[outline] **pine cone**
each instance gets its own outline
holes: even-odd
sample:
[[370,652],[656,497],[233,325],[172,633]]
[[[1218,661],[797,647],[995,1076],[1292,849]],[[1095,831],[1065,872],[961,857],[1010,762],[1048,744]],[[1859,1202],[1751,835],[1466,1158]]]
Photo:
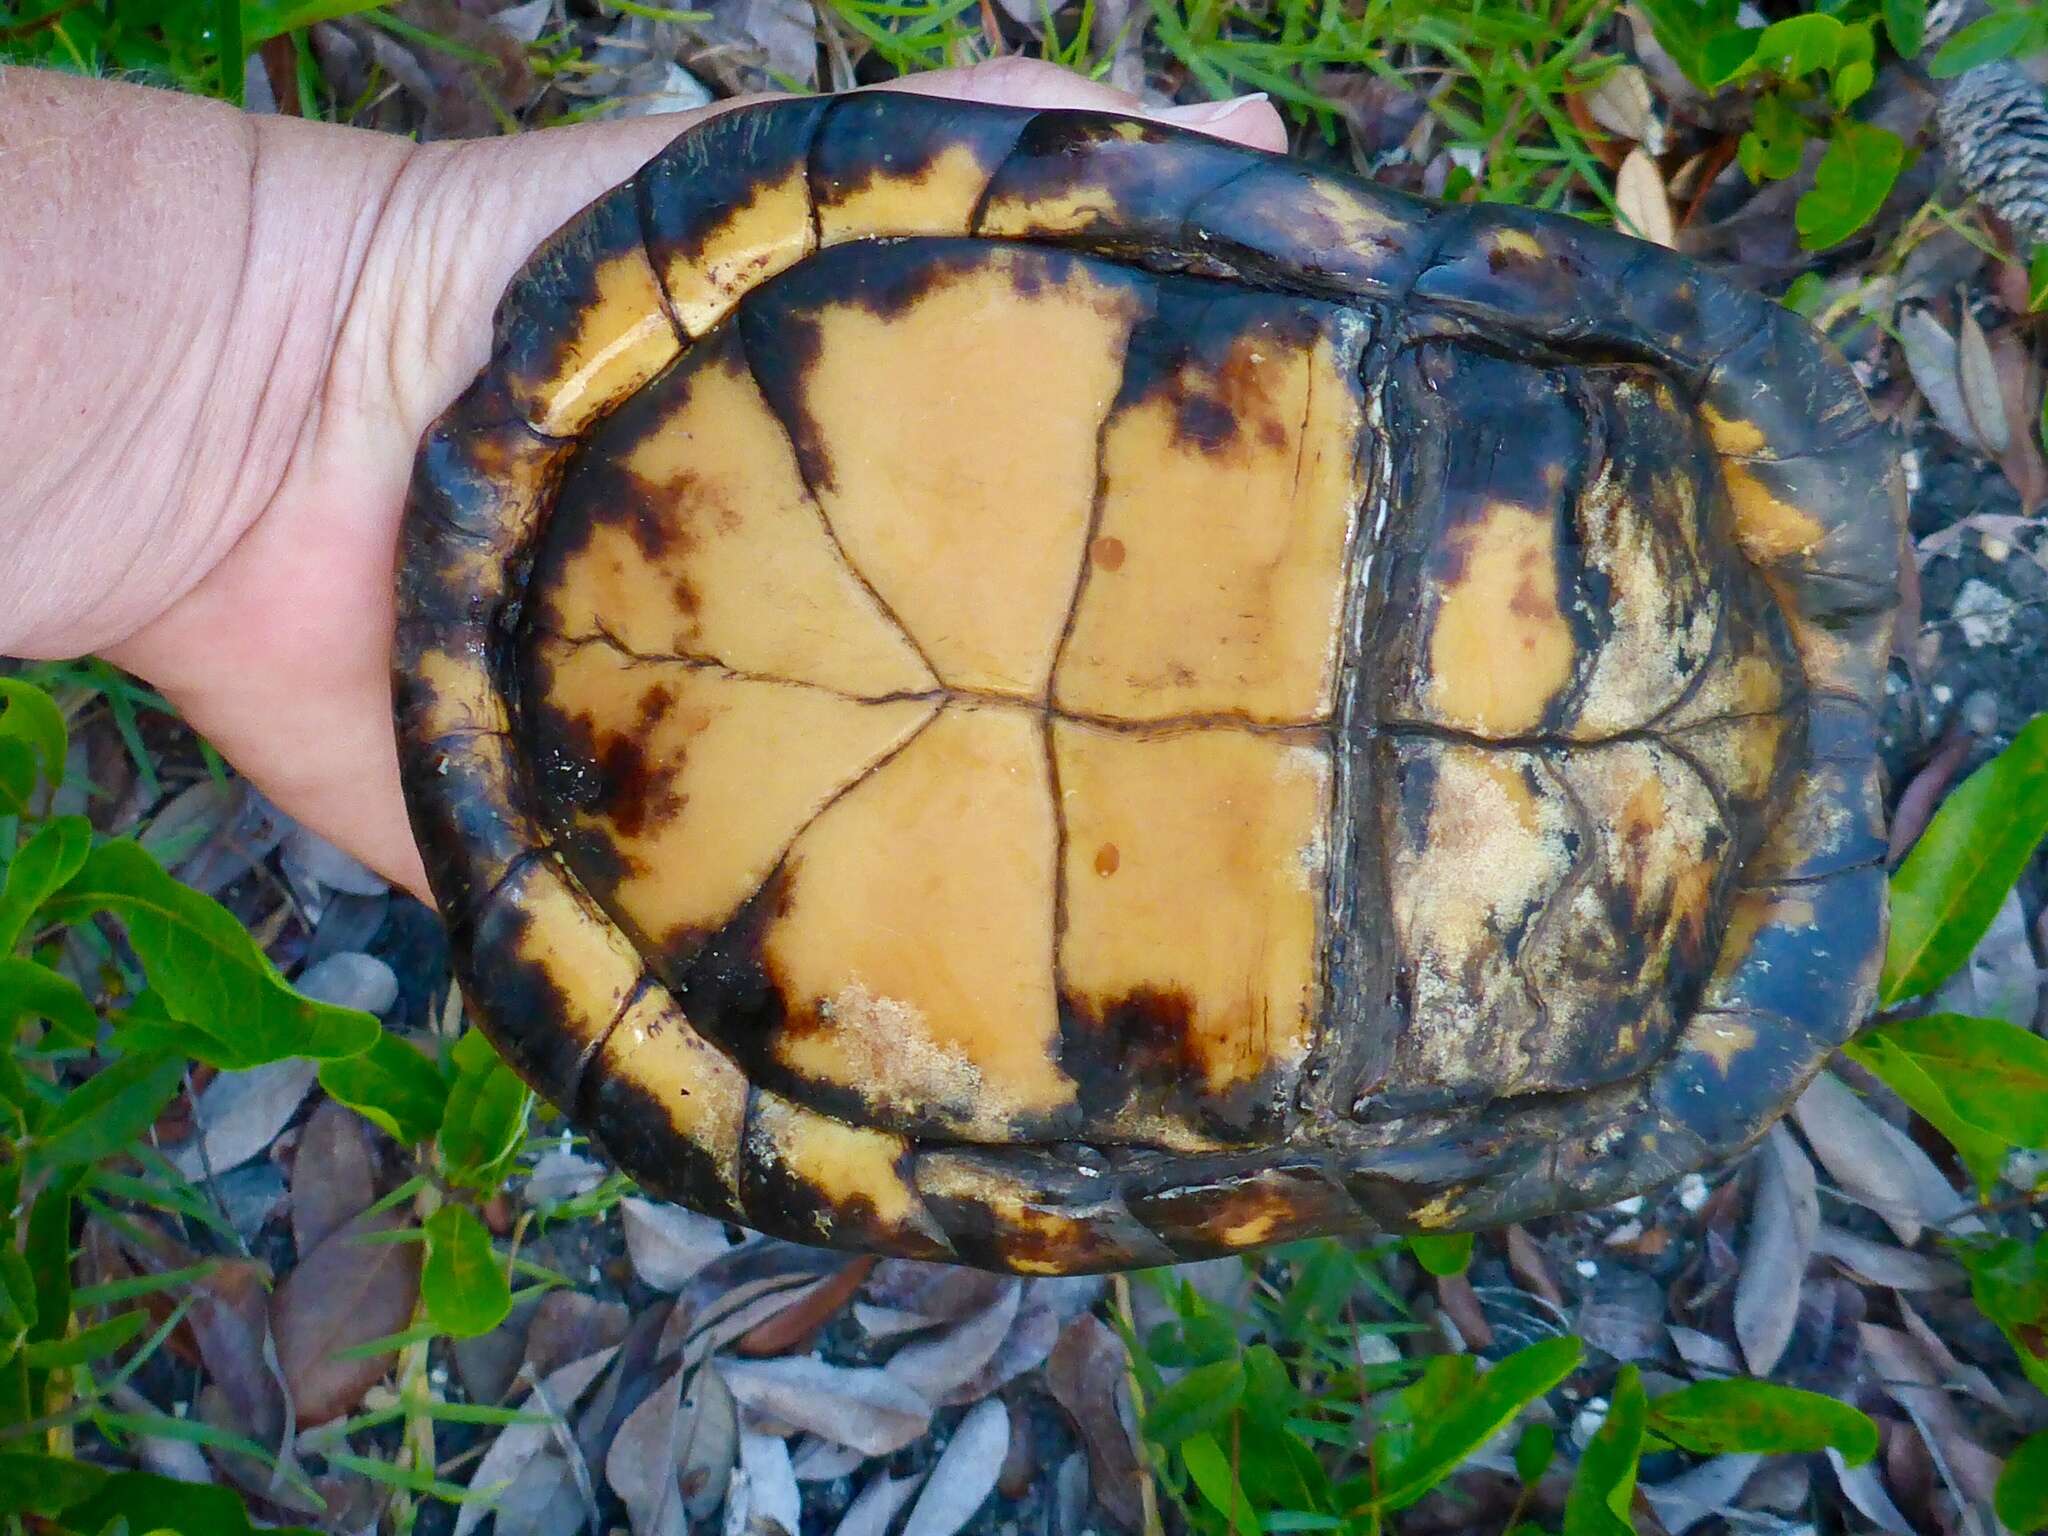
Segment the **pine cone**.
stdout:
[[1937,131],[1956,179],[2027,243],[2048,245],[2048,94],[2026,72],[2007,60],[1974,67],[1950,83],[1940,99],[1936,117]]

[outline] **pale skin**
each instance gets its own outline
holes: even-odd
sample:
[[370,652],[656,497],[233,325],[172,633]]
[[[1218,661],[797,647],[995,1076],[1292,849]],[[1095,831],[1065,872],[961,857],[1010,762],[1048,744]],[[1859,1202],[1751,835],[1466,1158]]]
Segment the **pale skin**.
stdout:
[[[495,300],[535,243],[705,113],[634,119],[486,141],[417,145],[389,136],[269,116],[126,85],[0,67],[0,499],[0,655],[53,659],[97,651],[150,682],[280,807],[416,894],[429,894],[403,810],[391,717],[392,568],[407,479],[420,434],[485,362]],[[1047,65],[1016,58],[905,82],[902,88],[1013,105],[1140,110],[1132,97]],[[1152,113],[1254,147],[1284,149],[1284,126],[1269,103],[1253,99]]]

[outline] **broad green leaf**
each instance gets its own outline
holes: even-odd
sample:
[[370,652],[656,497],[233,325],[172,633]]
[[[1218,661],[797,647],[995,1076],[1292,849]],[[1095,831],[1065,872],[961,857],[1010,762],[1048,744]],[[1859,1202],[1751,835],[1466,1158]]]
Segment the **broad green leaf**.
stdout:
[[1567,1499],[1563,1521],[1563,1536],[1634,1536],[1630,1512],[1643,1445],[1647,1406],[1638,1369],[1633,1364],[1622,1369],[1611,1395],[1607,1416],[1580,1458]]
[[1929,72],[1937,78],[1951,78],[1983,64],[2011,57],[2028,45],[2035,23],[2020,10],[2014,9],[1985,17],[1956,33],[1935,55],[1929,66]]
[[41,1018],[50,1025],[49,1044],[89,1049],[98,1034],[99,1018],[92,1004],[71,979],[26,957],[0,954],[0,1025],[11,1040],[23,1017]]
[[1835,65],[1847,28],[1833,16],[1814,13],[1794,16],[1768,25],[1755,43],[1751,61],[1754,68],[1772,71],[1787,79],[1797,79]]
[[370,1015],[301,997],[282,978],[241,923],[216,901],[172,879],[135,841],[110,841],[92,852],[74,878],[44,909],[53,920],[73,922],[104,911],[121,921],[142,960],[151,985],[174,1018],[204,1030],[215,1046],[200,1058],[224,1069],[242,1069],[294,1056],[324,1059],[355,1054],[370,1048],[382,1026]]
[[1144,1424],[1146,1437],[1169,1448],[1226,1422],[1244,1394],[1246,1381],[1242,1362],[1233,1359],[1191,1369],[1170,1385],[1148,1406]]
[[1378,1504],[1383,1509],[1402,1509],[1419,1499],[1480,1446],[1504,1429],[1527,1404],[1565,1380],[1579,1363],[1583,1347],[1577,1338],[1563,1337],[1543,1340],[1501,1360],[1477,1379],[1470,1390],[1433,1421],[1421,1424],[1413,1451],[1397,1465],[1382,1471]]
[[2008,1459],[1996,1485],[1993,1506],[1998,1519],[2018,1536],[2026,1536],[2048,1528],[2048,1430],[2033,1435],[2021,1443]]
[[1738,142],[1738,158],[1745,175],[1756,183],[1788,177],[1800,168],[1805,144],[1815,133],[1805,117],[1787,102],[1780,91],[1770,91],[1756,98],[1751,126]]
[[2013,1238],[1957,1245],[1954,1251],[1970,1275],[1972,1295],[1979,1309],[2000,1328],[2018,1357],[2026,1375],[2036,1387],[2048,1392],[2048,1235],[2044,1235],[2031,1246]]
[[1815,186],[1800,198],[1795,208],[1795,223],[1803,248],[1816,251],[1849,238],[1875,215],[1890,192],[1905,161],[1905,142],[1890,130],[1845,119],[1837,121],[1830,144],[1818,167]]
[[[253,1536],[254,1529],[240,1497],[225,1487],[184,1482],[139,1472],[107,1473],[98,1488],[80,1502],[66,1506],[62,1513],[67,1524],[96,1531],[117,1518],[126,1518],[134,1529],[155,1530],[167,1523],[175,1530],[193,1536]],[[314,1536],[303,1527],[265,1528],[266,1536]]]
[[1978,1185],[1988,1188],[1999,1179],[2013,1145],[1961,1118],[1942,1087],[1913,1056],[1894,1045],[1882,1031],[1873,1028],[1844,1045],[1844,1053],[1878,1077],[1949,1141]]
[[19,815],[28,811],[38,781],[37,758],[34,749],[25,741],[0,735],[0,815]]
[[72,1215],[75,1192],[82,1177],[82,1170],[68,1170],[47,1181],[30,1210],[23,1256],[35,1277],[37,1322],[29,1336],[31,1340],[49,1340],[59,1338],[69,1323],[72,1310]]
[[450,1054],[457,1073],[450,1087],[438,1140],[450,1178],[479,1187],[495,1184],[499,1170],[515,1156],[523,1143],[531,1097],[523,1082],[505,1065],[481,1033],[472,1029],[459,1038]]
[[1258,1517],[1243,1489],[1233,1476],[1228,1458],[1212,1435],[1202,1432],[1180,1443],[1179,1452],[1193,1482],[1206,1502],[1229,1521],[1231,1530],[1250,1533],[1260,1530]]
[[75,875],[91,849],[92,826],[83,816],[60,816],[47,821],[16,853],[8,868],[4,887],[0,887],[0,956],[14,949],[39,906]]
[[330,1096],[354,1109],[404,1145],[431,1140],[441,1128],[449,1096],[449,1086],[434,1063],[420,1051],[393,1032],[381,1030],[367,1052],[323,1062],[319,1068],[319,1082]]
[[10,1359],[35,1330],[38,1320],[37,1284],[25,1258],[11,1241],[0,1241],[0,1359]]
[[1876,1038],[1909,1057],[1937,1085],[1959,1119],[2014,1145],[2032,1148],[2048,1146],[2048,1039],[2003,1020],[1952,1014],[1936,1014],[1883,1022],[1861,1038]]
[[1642,6],[1657,40],[1696,86],[1711,90],[1744,72],[1763,29],[1737,26],[1737,0],[1645,0]]
[[461,1338],[474,1337],[494,1329],[511,1310],[511,1292],[504,1268],[494,1250],[488,1230],[466,1205],[446,1204],[432,1214],[424,1225],[427,1249],[420,1285],[428,1317],[439,1332]]
[[1650,1401],[1648,1427],[1673,1444],[1701,1454],[1810,1452],[1832,1447],[1852,1466],[1870,1460],[1878,1446],[1878,1428],[1867,1416],[1847,1403],[1816,1393],[1749,1379],[1704,1381]]
[[1517,1475],[1522,1482],[1533,1486],[1548,1468],[1554,1456],[1556,1439],[1555,1431],[1549,1424],[1531,1423],[1524,1430],[1517,1442],[1514,1454],[1514,1463]]
[[1373,1443],[1374,1458],[1382,1468],[1404,1462],[1413,1454],[1426,1426],[1439,1422],[1456,1403],[1470,1398],[1478,1379],[1478,1364],[1470,1354],[1432,1355],[1423,1360],[1421,1373],[1398,1392],[1380,1415],[1381,1428]]
[[95,1162],[123,1151],[150,1127],[180,1087],[186,1063],[176,1058],[134,1053],[115,1060],[69,1094],[46,1119],[29,1151],[32,1159],[42,1165],[62,1167]]
[[146,1311],[136,1310],[120,1314],[102,1323],[88,1327],[74,1335],[32,1343],[24,1351],[29,1364],[33,1369],[55,1369],[85,1363],[112,1352],[143,1331],[151,1319]]
[[91,1496],[109,1475],[103,1469],[67,1458],[26,1451],[0,1451],[0,1514],[56,1516]]
[[68,735],[63,714],[47,692],[20,679],[0,678],[0,738],[22,741],[32,750],[47,781],[54,786],[63,779],[68,746]]
[[1470,1264],[1474,1238],[1469,1232],[1443,1235],[1420,1234],[1407,1238],[1408,1246],[1421,1267],[1432,1276],[1445,1277],[1462,1274]]
[[1203,1312],[1164,1323],[1153,1329],[1147,1338],[1146,1352],[1158,1366],[1173,1368],[1205,1365],[1236,1357],[1240,1349],[1236,1330],[1225,1319],[1212,1313]]
[[2023,727],[2009,746],[1950,793],[1891,880],[1891,929],[1879,999],[1886,1005],[1931,992],[1967,960],[2048,829],[2048,714]]
[[1927,9],[1927,0],[1883,0],[1882,11],[1887,33],[1894,51],[1903,58],[1910,58],[1918,54],[1924,44]]
[[[2034,248],[2028,266],[2028,302],[2030,311],[2037,313],[2048,309],[2048,243]],[[2044,399],[2044,423],[2048,423],[2048,399]]]

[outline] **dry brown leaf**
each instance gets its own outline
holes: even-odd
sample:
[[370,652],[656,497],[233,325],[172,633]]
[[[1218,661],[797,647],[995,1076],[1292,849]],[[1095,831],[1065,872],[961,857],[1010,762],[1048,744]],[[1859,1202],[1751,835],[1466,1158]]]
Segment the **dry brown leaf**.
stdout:
[[1937,1290],[1959,1285],[1965,1279],[1960,1267],[1950,1262],[1871,1240],[1846,1230],[1824,1223],[1816,1230],[1815,1253],[1833,1259],[1861,1281],[1897,1290]]
[[1928,309],[1915,305],[1905,305],[1898,310],[1896,328],[1910,374],[1940,424],[1956,440],[1972,450],[1984,451],[1964,401],[1957,339]]
[[1669,197],[1661,172],[1650,154],[1640,146],[1629,151],[1616,174],[1615,196],[1624,232],[1671,249],[1676,247],[1676,228]]
[[1654,155],[1662,153],[1664,132],[1656,113],[1654,96],[1647,77],[1635,64],[1623,63],[1609,71],[1592,90],[1584,93],[1584,101],[1589,115],[1596,124],[1612,133],[1640,144]]
[[336,1358],[338,1351],[398,1332],[410,1322],[417,1297],[421,1249],[417,1243],[366,1242],[359,1239],[398,1228],[400,1217],[389,1211],[359,1217],[331,1234],[302,1259],[273,1296],[269,1315],[281,1364],[301,1426],[319,1425],[354,1408],[365,1392],[388,1372],[393,1356],[387,1353],[366,1358]]
[[1467,1349],[1482,1350],[1491,1346],[1494,1337],[1469,1280],[1462,1274],[1435,1277],[1435,1287],[1440,1307],[1447,1318],[1454,1324]]
[[188,1294],[192,1303],[185,1319],[194,1334],[202,1364],[229,1404],[239,1432],[274,1447],[286,1424],[286,1407],[280,1385],[264,1359],[264,1347],[270,1332],[268,1270],[254,1259],[219,1260],[211,1271],[194,1282]]
[[312,1086],[318,1063],[305,1058],[289,1058],[249,1069],[218,1074],[198,1097],[193,1116],[199,1133],[186,1142],[165,1149],[165,1155],[184,1177],[197,1181],[207,1175],[223,1174],[267,1150],[287,1124]]
[[1740,1365],[1735,1353],[1725,1342],[1701,1331],[1677,1325],[1669,1325],[1667,1332],[1680,1358],[1697,1373],[1710,1376],[1733,1375],[1739,1371]]
[[993,1491],[1009,1446],[1010,1429],[1008,1408],[999,1397],[990,1397],[975,1405],[961,1421],[931,1473],[904,1526],[901,1536],[953,1536],[972,1518]]
[[361,1118],[337,1101],[325,1100],[314,1110],[301,1133],[293,1164],[291,1188],[291,1219],[296,1252],[308,1254],[333,1232],[366,1209],[376,1199],[375,1176]]
[[690,1372],[680,1408],[686,1422],[685,1447],[676,1476],[687,1514],[694,1524],[709,1520],[726,1497],[739,1452],[740,1436],[737,1405],[718,1372],[700,1367]]
[[1734,1314],[1736,1334],[1751,1373],[1767,1378],[1785,1352],[1797,1318],[1800,1294],[1819,1219],[1817,1190],[1812,1166],[1782,1124],[1773,1126],[1764,1144],[1758,1184],[1735,1291]]
[[818,1333],[847,1305],[877,1261],[871,1254],[846,1261],[838,1271],[790,1294],[783,1309],[751,1328],[733,1344],[735,1354],[757,1357],[807,1351]]
[[792,1452],[794,1473],[799,1481],[827,1481],[849,1475],[870,1460],[863,1452],[808,1434],[803,1434]]
[[688,1520],[676,1476],[686,1423],[680,1412],[684,1371],[679,1366],[629,1414],[613,1440],[605,1460],[606,1481],[626,1507],[633,1536],[687,1536]]
[[1047,1363],[1046,1382],[1049,1391],[1076,1426],[1088,1458],[1091,1485],[1102,1508],[1126,1529],[1137,1529],[1143,1521],[1141,1470],[1134,1442],[1128,1393],[1129,1357],[1120,1338],[1094,1314],[1085,1314],[1066,1326]]
[[898,1478],[885,1470],[878,1473],[861,1489],[834,1530],[833,1536],[885,1536],[895,1517],[922,1481],[922,1473]]
[[2048,457],[2044,457],[2040,436],[2031,424],[2039,420],[2043,394],[2042,368],[2039,355],[2014,328],[2004,328],[1990,341],[2010,441],[2000,466],[2020,498],[2024,512],[2031,516],[2048,500]]
[[1890,1133],[1892,1129],[1863,1099],[1831,1073],[1820,1073],[1793,1106],[1793,1117],[1824,1167],[1837,1183],[1885,1220],[1903,1244],[1918,1242],[1926,1217],[1911,1205],[1913,1176]]
[[1539,1296],[1561,1311],[1564,1306],[1564,1300],[1540,1246],[1523,1226],[1517,1222],[1506,1229],[1505,1244],[1510,1271],[1525,1289]]
[[1849,1467],[1839,1452],[1830,1447],[1825,1454],[1843,1493],[1854,1507],[1888,1536],[1919,1536],[1913,1526],[1893,1501],[1873,1462]]
[[773,1420],[877,1456],[890,1453],[922,1435],[930,1424],[931,1406],[925,1398],[879,1368],[835,1366],[812,1357],[765,1360],[740,1360],[721,1357],[713,1361],[738,1404]]
[[875,1267],[865,1289],[865,1300],[877,1306],[914,1313],[936,1322],[952,1321],[989,1305],[1005,1278],[989,1272],[916,1260],[886,1259]]
[[1978,438],[1994,458],[2003,455],[2009,445],[2010,432],[1996,365],[1985,333],[1973,314],[1965,309],[1957,335],[1957,363],[1960,387],[1965,410]]
[[622,1342],[631,1317],[623,1303],[607,1302],[577,1291],[554,1290],[541,1299],[525,1336],[524,1356],[534,1375],[544,1379],[566,1364]]
[[1747,1454],[1719,1456],[1691,1468],[1661,1485],[1644,1484],[1639,1489],[1670,1536],[1679,1536],[1705,1520],[1731,1508],[1761,1457]]
[[888,1373],[928,1402],[937,1403],[984,1368],[1008,1334],[1018,1312],[1022,1286],[1014,1279],[1007,1279],[987,1307],[963,1319],[942,1333],[913,1341],[899,1349],[886,1364]]
[[700,1269],[732,1248],[721,1222],[677,1206],[654,1202],[638,1197],[626,1197],[620,1204],[623,1231],[634,1270],[641,1280],[656,1290],[678,1292]]
[[754,1433],[742,1433],[739,1446],[739,1465],[733,1476],[726,1501],[725,1536],[798,1536],[801,1525],[801,1498],[786,1443],[779,1437]]
[[[469,1481],[472,1488],[483,1488],[521,1476],[522,1469],[552,1451],[556,1459],[556,1475],[573,1488],[574,1478],[559,1443],[566,1427],[564,1419],[617,1353],[616,1348],[607,1348],[560,1367],[540,1378],[538,1390],[529,1392],[521,1406],[530,1412],[550,1414],[556,1423],[521,1423],[505,1426],[478,1463]],[[491,1510],[485,1502],[464,1503],[457,1512],[453,1536],[468,1536]]]
[[1873,1372],[1886,1392],[1911,1418],[1944,1481],[1962,1502],[1988,1508],[1999,1471],[1999,1462],[1968,1436],[1940,1379],[1940,1371],[1915,1340],[1903,1332],[1873,1324],[1858,1324],[1858,1335]]
[[2018,1418],[2014,1405],[1983,1368],[1960,1361],[1938,1335],[1904,1298],[1900,1298],[1899,1311],[1909,1334],[1919,1345],[1946,1384],[1960,1387],[1970,1396],[2010,1418]]
[[953,1406],[978,1401],[1028,1371],[1035,1369],[1047,1359],[1066,1320],[1060,1309],[1058,1298],[1043,1295],[1038,1287],[1027,1287],[1016,1317],[1000,1345],[981,1369],[942,1397],[938,1406]]

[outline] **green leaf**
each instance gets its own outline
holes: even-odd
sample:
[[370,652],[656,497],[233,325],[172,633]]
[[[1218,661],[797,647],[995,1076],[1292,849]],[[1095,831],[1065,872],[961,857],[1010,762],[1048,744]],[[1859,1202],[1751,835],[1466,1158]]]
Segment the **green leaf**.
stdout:
[[1938,1086],[1958,1118],[2012,1144],[2030,1148],[2048,1146],[2048,1039],[2003,1020],[1952,1014],[1935,1014],[1887,1021],[1867,1033],[1908,1056]]
[[1412,1452],[1382,1475],[1377,1506],[1386,1509],[1403,1509],[1422,1497],[1478,1448],[1508,1425],[1523,1408],[1565,1379],[1579,1363],[1583,1347],[1575,1337],[1546,1339],[1504,1358],[1476,1380],[1471,1389],[1431,1422],[1422,1423]]
[[1958,1244],[1954,1250],[1970,1275],[1972,1295],[1979,1309],[2000,1328],[2017,1355],[2028,1379],[2041,1390],[2048,1391],[2048,1235],[2043,1236],[2030,1247],[2016,1239]]
[[82,816],[59,816],[48,821],[16,853],[9,866],[4,887],[0,887],[0,955],[14,949],[39,906],[75,875],[92,847],[92,824]]
[[1800,169],[1805,144],[1815,133],[1807,119],[1789,103],[1781,92],[1771,91],[1756,98],[1751,127],[1738,141],[1738,159],[1745,174],[1754,183],[1786,178]]
[[1929,66],[1929,71],[1935,78],[1951,78],[1983,64],[2014,56],[2027,45],[2035,24],[2022,10],[2012,9],[1985,17],[1956,33],[1936,54]]
[[1407,1238],[1407,1245],[1422,1268],[1432,1276],[1445,1277],[1462,1274],[1470,1264],[1474,1237],[1469,1233],[1440,1234],[1419,1234]]
[[1748,67],[1763,29],[1737,26],[1737,0],[1645,0],[1641,8],[1649,18],[1655,38],[1694,84],[1710,91],[1743,73]]
[[1232,1473],[1228,1459],[1213,1436],[1203,1432],[1180,1443],[1179,1452],[1192,1480],[1206,1502],[1229,1521],[1234,1531],[1258,1532],[1259,1522],[1250,1501]]
[[1905,141],[1888,129],[1844,119],[1837,122],[1830,144],[1818,167],[1815,186],[1800,198],[1795,209],[1795,225],[1803,247],[1814,251],[1843,241],[1860,229],[1878,212],[1905,163]]
[[1514,1464],[1518,1478],[1525,1484],[1533,1486],[1548,1468],[1555,1454],[1556,1431],[1549,1424],[1531,1423],[1524,1430],[1517,1443],[1514,1454]]
[[[2028,305],[2031,312],[2038,313],[2048,309],[2048,244],[2043,244],[2032,251],[2028,266]],[[2044,397],[2044,440],[2048,440],[2048,397]]]
[[36,1280],[35,1310],[38,1322],[28,1333],[31,1340],[58,1339],[69,1324],[73,1305],[71,1276],[73,1255],[71,1236],[74,1195],[82,1175],[70,1170],[50,1179],[38,1194],[30,1210],[23,1256]]
[[1978,1185],[1988,1188],[2000,1177],[2013,1144],[1964,1120],[1939,1084],[1913,1056],[1898,1048],[1881,1030],[1872,1029],[1844,1045],[1844,1053],[1878,1077],[1949,1141]]
[[35,751],[26,741],[0,736],[0,815],[21,815],[28,811],[38,780]]
[[0,1514],[54,1517],[91,1496],[109,1476],[104,1470],[76,1460],[23,1451],[0,1451]]
[[68,1095],[47,1118],[29,1152],[33,1160],[45,1166],[61,1167],[95,1162],[123,1151],[152,1125],[181,1085],[186,1064],[178,1058],[136,1054],[118,1058]]
[[433,1061],[398,1035],[382,1030],[366,1052],[323,1062],[319,1068],[319,1082],[330,1096],[349,1106],[404,1145],[432,1140],[443,1124],[450,1088]]
[[1567,1499],[1563,1522],[1563,1536],[1634,1536],[1630,1513],[1644,1440],[1647,1406],[1638,1369],[1630,1364],[1619,1373],[1605,1419],[1580,1458]]
[[1924,43],[1928,0],[1883,0],[1882,13],[1888,37],[1895,52],[1902,58],[1911,58],[1919,53]]
[[223,1069],[242,1069],[295,1056],[325,1059],[356,1054],[371,1047],[382,1026],[370,1015],[305,999],[289,987],[241,923],[219,903],[171,878],[136,842],[124,839],[108,842],[91,853],[75,877],[45,908],[52,920],[74,922],[103,911],[121,920],[170,1016],[203,1032],[212,1045],[200,1058]]
[[1840,52],[1846,27],[1833,16],[1814,13],[1794,16],[1768,25],[1757,39],[1751,57],[1752,67],[1772,71],[1790,81],[1832,67]]
[[1813,1452],[1832,1446],[1853,1466],[1869,1460],[1878,1449],[1878,1429],[1872,1420],[1853,1406],[1820,1394],[1749,1379],[1703,1381],[1650,1402],[1648,1427],[1671,1443],[1700,1454]]
[[1891,880],[1891,928],[1879,999],[1886,1006],[1930,992],[1961,966],[1989,928],[1995,914],[2048,830],[2048,714],[2024,726],[2007,749],[1968,777],[1944,802]]
[[68,735],[63,714],[47,691],[19,679],[0,677],[0,739],[18,740],[28,745],[40,764],[41,772],[52,786],[63,780],[68,747]]
[[481,1032],[471,1029],[458,1040],[450,1053],[457,1071],[449,1090],[438,1141],[451,1179],[481,1188],[496,1183],[500,1170],[516,1155],[523,1143],[531,1097],[523,1082],[502,1062]]
[[2001,1523],[2020,1536],[2048,1528],[2048,1430],[2033,1435],[2021,1443],[2008,1459],[1996,1485],[1994,1497],[1994,1510]]
[[512,1305],[509,1282],[483,1222],[467,1206],[447,1203],[434,1212],[423,1225],[428,1248],[421,1276],[421,1294],[428,1316],[439,1332],[460,1338],[472,1337],[488,1332],[504,1320]]
[[1244,1393],[1246,1382],[1242,1362],[1233,1359],[1191,1369],[1162,1392],[1149,1406],[1144,1425],[1146,1437],[1169,1448],[1227,1421]]
[[71,979],[24,956],[0,956],[0,1024],[11,1041],[23,1017],[41,1018],[50,1025],[52,1044],[81,1048],[91,1048],[98,1034],[99,1017],[91,1002]]
[[35,1369],[55,1369],[82,1364],[113,1352],[141,1332],[150,1322],[147,1311],[136,1310],[120,1314],[102,1323],[88,1327],[74,1335],[29,1344],[24,1352],[30,1366]]
[[[108,1473],[98,1488],[81,1502],[65,1506],[62,1517],[71,1525],[95,1531],[115,1519],[126,1518],[135,1529],[154,1530],[166,1525],[192,1536],[253,1536],[254,1531],[240,1497],[225,1487],[188,1483],[141,1472]],[[284,1533],[267,1527],[265,1536],[312,1536],[301,1526]]]

